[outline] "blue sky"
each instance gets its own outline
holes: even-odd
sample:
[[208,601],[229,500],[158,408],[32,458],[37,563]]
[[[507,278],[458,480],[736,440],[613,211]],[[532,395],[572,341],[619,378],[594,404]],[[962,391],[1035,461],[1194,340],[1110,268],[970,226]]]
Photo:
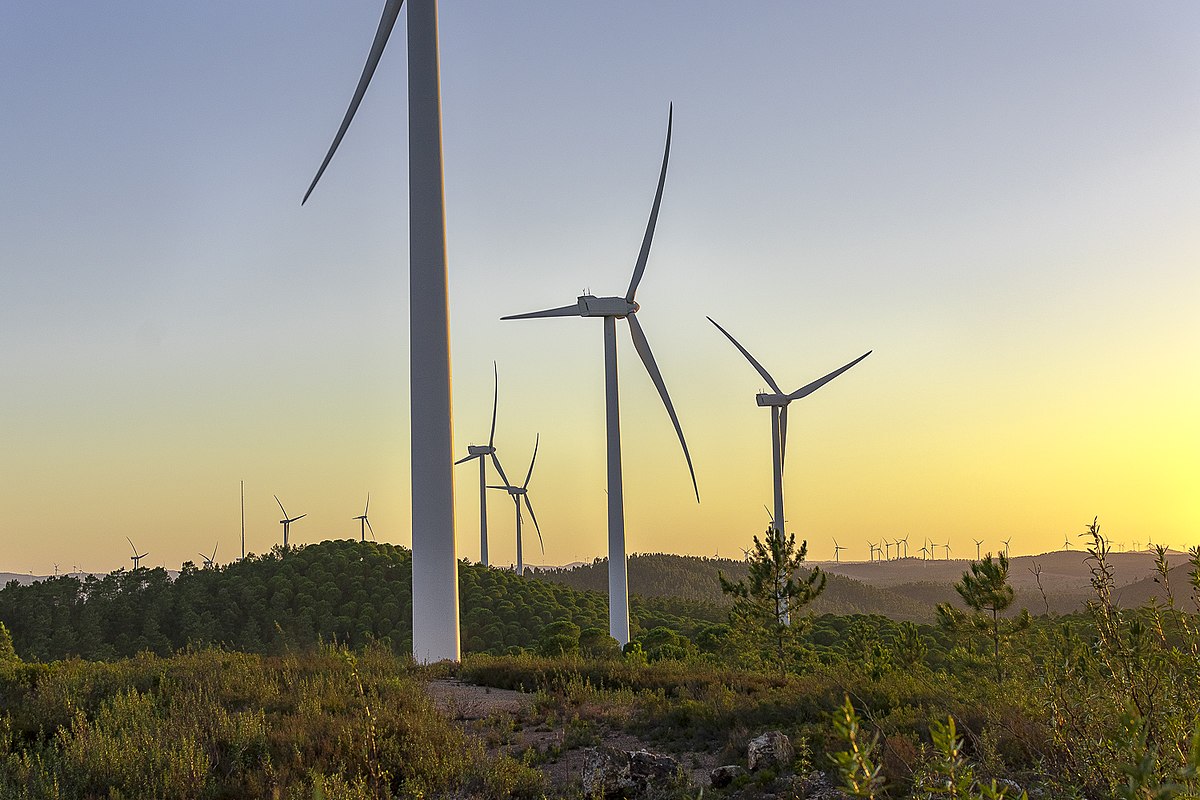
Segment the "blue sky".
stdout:
[[[603,421],[599,325],[580,320],[499,322],[500,315],[567,303],[584,289],[615,295],[627,284],[653,193],[669,101],[676,107],[672,160],[640,314],[690,441],[703,501],[697,508],[671,427],[625,338],[621,367],[630,550],[734,554],[760,528],[769,485],[767,417],[752,402],[760,381],[703,318],[714,316],[786,383],[800,385],[873,347],[876,354],[794,412],[787,478],[789,523],[822,559],[836,535],[859,558],[878,535],[1013,538],[1013,551],[1044,551],[1099,513],[1116,538],[1193,543],[1200,519],[1197,343],[1200,167],[1200,11],[1191,3],[863,4],[765,3],[484,4],[444,1],[440,12],[456,432],[461,447],[486,435],[493,358],[501,368],[500,452],[518,465],[543,435],[533,493],[552,564],[603,553]],[[0,9],[0,184],[0,508],[5,570],[48,572],[54,562],[106,570],[124,563],[126,533],[169,567],[220,540],[224,556],[236,551],[238,480],[246,479],[249,549],[262,552],[279,538],[272,492],[308,518],[292,530],[298,542],[350,535],[368,489],[380,538],[407,544],[407,156],[403,20],[347,139],[306,208],[298,204],[349,100],[379,16],[378,2],[347,3],[57,4],[10,2]],[[474,475],[464,470],[458,488],[460,553],[476,554]],[[492,504],[497,558],[511,558],[510,506],[500,497]]]

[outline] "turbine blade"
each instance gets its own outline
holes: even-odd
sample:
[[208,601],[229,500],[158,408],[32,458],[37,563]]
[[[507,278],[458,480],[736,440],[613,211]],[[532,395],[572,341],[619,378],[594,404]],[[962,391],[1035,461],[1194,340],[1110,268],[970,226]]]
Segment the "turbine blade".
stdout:
[[578,302],[570,305],[545,310],[505,316],[501,316],[501,320],[526,319],[552,317],[581,316]]
[[787,407],[785,404],[780,410],[780,452],[781,470],[785,462],[786,454],[787,432]]
[[358,84],[347,111],[330,148],[302,200],[302,205],[306,202],[326,169],[346,132],[360,104],[377,66],[402,6],[403,0],[387,0],[377,31]]
[[541,551],[544,557],[544,544],[540,530],[529,496],[526,493],[523,497],[531,519],[535,526],[535,530],[538,534]]
[[489,447],[494,447],[494,437],[496,425],[498,401],[498,366],[494,360],[494,392],[493,411],[491,427],[489,438]]
[[133,544],[130,538],[127,535],[127,541],[130,543],[132,551],[136,556],[136,548]]
[[307,516],[306,514],[302,514],[297,517],[290,520],[292,522],[294,522]]
[[490,489],[503,490],[507,491],[510,487],[507,485],[487,485],[486,488]]
[[470,461],[480,457],[479,455],[469,455],[465,457],[454,462],[454,465],[459,465]]
[[535,448],[533,452],[529,469],[525,480],[522,485],[522,489],[527,487],[531,477],[536,459],[540,438],[540,434],[537,434],[535,438]]
[[365,523],[366,523],[368,530],[371,533],[373,541],[375,540],[375,536],[373,532],[373,529],[368,519],[363,518]]
[[288,515],[281,502],[277,496],[273,495],[282,511],[284,518],[286,519]]
[[369,491],[368,493],[364,510],[364,518],[365,518],[369,510],[369,502],[370,496]]
[[669,108],[668,127],[663,159],[658,183],[650,215],[639,254],[625,299],[631,304],[634,300],[636,291],[644,273],[650,250],[660,206],[668,164],[671,139],[673,112],[673,103]]
[[697,502],[699,502],[698,488],[691,459],[682,430],[662,377],[649,346],[648,342],[635,314],[631,313],[627,317],[633,343],[652,381],[656,387],[662,399],[673,424],[685,456],[693,484]]
[[494,451],[491,455],[493,463],[498,473],[504,482],[506,486],[510,484],[498,458]]
[[791,400],[799,399],[807,396],[848,370],[870,355],[873,351],[868,352],[838,369],[813,382],[789,394],[788,397]]
[[706,317],[713,325],[727,337],[767,382],[774,392],[778,394],[783,394],[781,389],[773,378],[761,364],[727,331],[710,317]]

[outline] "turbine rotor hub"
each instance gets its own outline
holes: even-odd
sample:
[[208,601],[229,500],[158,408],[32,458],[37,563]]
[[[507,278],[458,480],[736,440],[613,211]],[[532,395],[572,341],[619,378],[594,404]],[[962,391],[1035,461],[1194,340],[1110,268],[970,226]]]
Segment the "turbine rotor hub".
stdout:
[[580,316],[589,317],[610,317],[623,318],[637,311],[640,306],[636,303],[631,302],[622,297],[601,297],[585,294],[577,298]]

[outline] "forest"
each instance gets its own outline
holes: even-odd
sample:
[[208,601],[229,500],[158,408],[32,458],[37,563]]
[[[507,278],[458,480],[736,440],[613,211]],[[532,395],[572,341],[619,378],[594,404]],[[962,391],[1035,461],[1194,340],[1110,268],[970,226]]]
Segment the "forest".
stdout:
[[[0,589],[0,798],[428,797],[583,797],[578,780],[554,771],[581,749],[620,735],[697,765],[744,760],[749,739],[767,730],[783,731],[796,745],[789,768],[746,775],[725,789],[683,784],[663,796],[802,797],[794,778],[819,771],[839,785],[837,797],[916,797],[1180,798],[1200,796],[1200,551],[1193,550],[1187,570],[1171,569],[1161,552],[1156,575],[1165,599],[1125,609],[1114,592],[1109,546],[1094,522],[1087,554],[1093,597],[1082,612],[1034,615],[1015,606],[1005,557],[973,561],[953,589],[959,601],[928,610],[930,624],[872,614],[815,612],[835,580],[803,566],[803,545],[773,552],[761,542],[744,563],[657,556],[653,563],[683,595],[634,596],[634,640],[622,650],[606,633],[606,601],[600,592],[463,562],[460,567],[464,654],[461,664],[420,668],[407,657],[411,554],[391,545],[338,541],[271,553],[219,568],[185,567],[173,580],[164,570],[142,569],[80,580],[69,576]],[[470,723],[439,711],[423,687],[449,678],[492,691],[518,690],[531,700],[519,713],[481,715]],[[759,591],[788,571],[794,618],[782,627]],[[711,596],[699,572],[720,569],[721,596]]]

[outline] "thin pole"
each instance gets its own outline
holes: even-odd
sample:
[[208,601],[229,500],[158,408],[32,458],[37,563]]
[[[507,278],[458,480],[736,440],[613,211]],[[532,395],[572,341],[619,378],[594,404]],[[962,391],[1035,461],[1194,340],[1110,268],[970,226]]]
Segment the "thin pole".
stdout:
[[479,485],[481,544],[481,563],[485,566],[489,566],[488,540],[487,535],[486,466],[484,456],[479,456],[479,465],[480,478]]
[[520,506],[520,500],[519,496],[513,495],[516,508],[516,544],[517,576],[523,576],[524,572],[522,537],[522,516]]
[[245,560],[245,520],[244,497],[244,480],[240,481],[241,489],[241,560]]
[[608,569],[610,634],[622,647],[630,641],[629,625],[627,572],[623,504],[618,384],[616,350],[615,317],[606,316],[603,320],[604,343],[607,444],[608,526]]
[[409,0],[408,7],[410,299],[410,350],[413,642],[413,657],[421,663],[460,659],[459,603],[452,466],[451,376],[441,120],[437,0]]
[[[784,540],[784,533],[786,522],[784,514],[782,463],[782,454],[780,422],[780,406],[771,406],[774,505],[773,534],[781,544]],[[780,620],[784,625],[789,624],[789,615],[785,600],[780,615]],[[776,589],[777,593],[782,592],[782,586],[785,576],[780,576]]]

